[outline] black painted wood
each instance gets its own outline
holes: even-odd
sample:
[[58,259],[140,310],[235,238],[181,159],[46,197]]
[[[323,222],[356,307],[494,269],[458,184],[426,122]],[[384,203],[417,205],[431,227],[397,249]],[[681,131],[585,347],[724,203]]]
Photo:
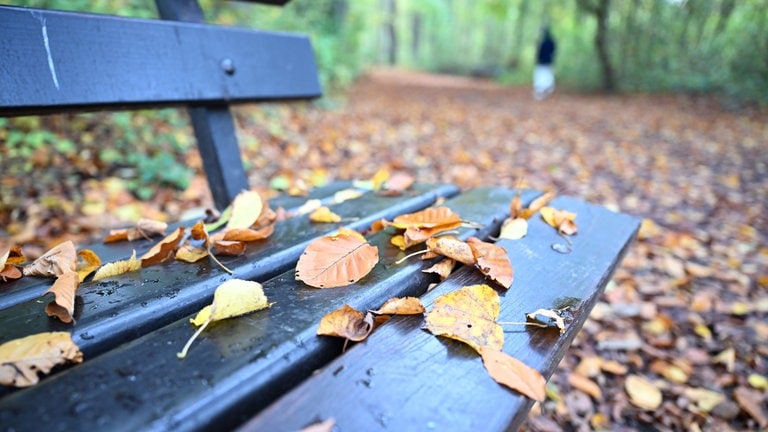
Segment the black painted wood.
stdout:
[[[478,355],[462,343],[434,336],[422,329],[423,317],[397,317],[381,327],[366,341],[351,349],[250,421],[242,430],[286,431],[299,429],[320,420],[335,418],[338,430],[434,430],[439,431],[516,430],[532,405],[531,401],[495,383],[487,374]],[[526,313],[541,308],[556,308],[570,302],[578,302],[578,313],[563,336],[556,330],[516,327],[506,328],[504,351],[540,371],[547,377],[551,375],[597,300],[635,235],[638,225],[636,219],[568,198],[559,198],[552,205],[577,213],[580,232],[574,237],[571,254],[561,254],[552,249],[552,245],[567,243],[537,217],[531,220],[528,234],[523,240],[498,242],[506,248],[515,268],[515,280],[509,292],[501,292],[501,321],[523,321]],[[431,305],[435,298],[464,286],[484,282],[476,273],[465,269],[423,297],[424,303]]]
[[[36,299],[49,289],[52,284],[51,278],[34,277],[30,276],[0,284],[0,310],[8,308],[20,303]],[[78,245],[78,249],[89,249],[96,253],[104,263],[112,262],[129,258],[135,249],[139,257],[151,248],[160,238],[140,239],[133,242],[105,243],[96,243],[88,245]],[[310,199],[317,199],[324,205],[332,205],[334,193],[353,187],[351,181],[337,181],[324,186],[313,189],[306,197],[297,197],[282,195],[270,200],[269,205],[274,209],[282,208],[289,212],[296,210]],[[168,233],[172,232],[179,226],[192,226],[198,220],[189,220],[169,225]]]
[[67,110],[84,110],[194,104],[207,104],[318,97],[321,93],[314,57],[309,40],[304,36],[189,23],[138,19],[5,6],[0,6],[0,106],[0,116],[57,113]]
[[[341,352],[341,342],[335,339],[315,336],[320,317],[346,303],[360,309],[375,308],[392,296],[422,295],[434,277],[420,271],[431,263],[414,258],[401,265],[391,264],[404,254],[389,244],[391,233],[379,233],[369,240],[379,247],[381,260],[371,274],[353,286],[323,290],[314,289],[294,280],[293,269],[264,283],[265,293],[274,304],[270,309],[212,325],[195,344],[185,360],[178,360],[175,355],[194,331],[187,317],[140,337],[98,357],[64,371],[45,380],[34,389],[21,390],[0,399],[0,422],[13,428],[21,428],[30,424],[50,430],[78,430],[94,425],[111,430],[226,430],[235,426],[300,382]],[[458,196],[447,203],[465,219],[484,224],[482,229],[462,228],[461,237],[472,235],[484,237],[494,232],[506,214],[514,191],[484,188]],[[46,403],[50,394],[62,395],[56,404]],[[136,320],[123,320],[124,325],[138,326]],[[525,196],[529,200],[536,194],[529,191]],[[156,316],[141,318],[157,320]]]
[[[71,331],[75,342],[87,358],[93,358],[114,347],[176,320],[210,303],[215,288],[230,276],[214,263],[204,260],[195,264],[173,261],[109,279],[81,284],[77,294],[74,326],[48,317],[43,309],[50,298],[30,300],[0,311],[0,343],[39,332],[52,331]],[[279,274],[294,265],[300,254],[313,239],[337,229],[338,225],[310,223],[306,214],[276,223],[274,234],[269,239],[251,244],[244,255],[220,259],[233,273],[236,278],[263,281]],[[411,212],[426,207],[439,198],[455,195],[457,189],[450,185],[415,185],[416,196],[378,197],[372,194],[333,206],[334,211],[351,221],[342,225],[352,229],[365,230],[374,221],[383,218],[390,219],[399,214]]]

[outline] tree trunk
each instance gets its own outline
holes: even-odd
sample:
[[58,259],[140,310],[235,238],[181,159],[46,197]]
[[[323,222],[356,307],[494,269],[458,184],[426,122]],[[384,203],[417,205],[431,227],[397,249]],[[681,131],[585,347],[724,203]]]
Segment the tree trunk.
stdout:
[[616,85],[615,72],[610,60],[607,35],[608,27],[608,17],[610,0],[599,0],[595,3],[588,0],[577,0],[577,4],[584,10],[595,16],[597,27],[594,40],[601,72],[601,86],[604,91],[610,93],[616,91]]
[[386,55],[387,63],[391,65],[397,64],[397,53],[398,49],[396,24],[397,10],[397,0],[382,0],[383,9],[386,11],[387,17],[383,28],[384,38],[386,41]]

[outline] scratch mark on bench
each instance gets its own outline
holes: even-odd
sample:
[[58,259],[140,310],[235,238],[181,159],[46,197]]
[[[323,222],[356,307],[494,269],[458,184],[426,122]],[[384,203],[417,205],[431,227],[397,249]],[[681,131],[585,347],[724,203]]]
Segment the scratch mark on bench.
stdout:
[[41,23],[42,27],[42,33],[44,45],[46,52],[49,69],[50,70],[55,87],[59,90],[60,88],[55,67],[52,57],[50,47],[47,29],[46,19],[40,14],[36,12],[31,12],[33,16]]

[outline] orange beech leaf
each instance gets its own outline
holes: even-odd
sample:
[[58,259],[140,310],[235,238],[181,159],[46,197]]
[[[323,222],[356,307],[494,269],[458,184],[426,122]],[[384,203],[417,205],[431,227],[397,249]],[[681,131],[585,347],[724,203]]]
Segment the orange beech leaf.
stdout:
[[66,241],[56,246],[48,251],[23,270],[24,275],[30,276],[58,276],[68,272],[75,272],[77,264],[77,254],[73,241]]
[[435,273],[439,275],[441,281],[445,281],[452,272],[456,262],[455,260],[449,258],[445,258],[427,269],[422,270],[422,272],[427,273]]
[[471,237],[466,241],[470,247],[475,258],[478,269],[485,275],[505,288],[509,289],[513,281],[513,277],[514,271],[510,260],[505,249],[497,245],[481,241],[479,238]]
[[365,340],[373,329],[373,316],[369,313],[365,315],[346,304],[340,308],[327,314],[322,318],[317,331],[317,335],[341,337],[355,342]]
[[226,226],[227,229],[244,228],[248,228],[255,224],[261,215],[264,207],[263,201],[258,192],[252,191],[243,191],[236,196],[231,205],[232,212]]
[[43,294],[53,293],[55,297],[54,301],[48,304],[45,310],[48,316],[54,316],[64,323],[69,323],[73,322],[73,318],[75,297],[75,293],[79,286],[80,280],[77,272],[70,272],[62,274],[58,277],[50,289]]
[[122,241],[132,241],[143,238],[148,238],[156,236],[165,235],[168,226],[165,222],[149,219],[142,218],[137,223],[136,227],[112,230],[110,232],[105,238],[104,241],[106,243]]
[[551,207],[544,207],[540,210],[542,218],[547,223],[553,227],[557,228],[560,233],[566,235],[572,235],[577,233],[578,229],[575,223],[576,214],[563,210],[556,209]]
[[446,257],[450,258],[467,265],[474,265],[476,262],[473,252],[470,246],[466,243],[454,236],[441,236],[431,238],[426,242],[428,250],[434,252]]
[[442,232],[452,230],[461,226],[462,222],[460,221],[454,223],[441,225],[429,228],[410,227],[406,229],[403,235],[404,237],[406,248],[422,243]]
[[296,279],[301,280],[308,285],[317,288],[328,288],[344,286],[354,283],[369,273],[379,260],[378,249],[370,244],[357,232],[341,228],[337,234],[319,238],[310,243],[300,257],[296,267]]
[[54,366],[68,362],[81,363],[83,359],[82,353],[77,345],[72,340],[71,334],[67,332],[47,332],[9,341],[0,345],[0,384],[8,386],[27,387],[36,384],[39,380],[38,373],[47,374]]
[[536,401],[543,402],[546,397],[546,379],[536,370],[526,365],[519,360],[499,350],[487,347],[481,347],[480,352],[485,367],[492,378],[499,383],[508,387]]
[[246,247],[244,242],[236,241],[231,241],[221,240],[219,241],[215,241],[213,244],[216,254],[234,256],[241,255],[246,251]]
[[259,229],[243,228],[231,229],[224,232],[222,238],[215,238],[215,240],[236,241],[249,242],[267,239],[274,233],[274,225],[268,225]]
[[425,309],[418,297],[407,297],[399,298],[395,297],[388,300],[377,310],[371,312],[378,315],[410,315],[421,314],[425,312]]
[[368,234],[374,234],[383,230],[387,228],[389,222],[385,219],[380,219],[378,220],[373,222],[368,232]]
[[142,266],[142,261],[136,257],[136,253],[134,249],[132,256],[129,259],[117,261],[103,265],[102,267],[98,269],[92,280],[96,281],[110,277],[121,275],[126,273],[140,270]]
[[209,235],[204,223],[202,221],[198,221],[192,228],[190,234],[191,239],[199,241],[203,241],[207,244],[209,241]]
[[142,267],[145,267],[161,263],[172,257],[176,248],[184,236],[185,231],[185,227],[181,226],[173,233],[169,235],[143,255],[141,257]]
[[341,222],[342,218],[338,215],[330,210],[327,206],[322,206],[311,213],[309,217],[310,221],[318,223],[336,223]]
[[414,213],[397,216],[390,225],[400,229],[406,229],[410,227],[427,228],[432,228],[437,226],[448,225],[453,227],[447,229],[452,229],[461,225],[461,218],[448,207],[438,207],[434,208],[430,208]]
[[503,328],[496,322],[500,311],[499,297],[495,290],[484,284],[468,286],[444,295],[435,300],[431,311],[427,314],[425,328],[435,335],[447,337],[464,342],[479,352],[483,346],[496,350],[501,350],[504,340]]
[[533,200],[526,209],[523,209],[519,216],[525,219],[530,219],[535,213],[539,211],[543,208],[556,197],[556,193],[552,191],[549,191]]
[[0,281],[5,282],[9,280],[13,280],[18,279],[22,277],[22,272],[18,268],[13,265],[7,264],[0,271]]
[[406,190],[415,182],[415,178],[409,174],[403,173],[395,173],[384,183],[382,193],[386,195],[393,195],[400,194]]
[[85,249],[78,251],[77,255],[82,261],[78,260],[76,271],[79,278],[79,282],[81,282],[89,275],[98,269],[101,265],[101,261],[97,254],[89,249]]

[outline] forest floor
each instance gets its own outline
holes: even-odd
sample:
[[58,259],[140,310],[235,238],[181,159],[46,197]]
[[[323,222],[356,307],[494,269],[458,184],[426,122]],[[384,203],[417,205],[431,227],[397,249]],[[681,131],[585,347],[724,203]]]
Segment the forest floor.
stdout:
[[[768,161],[768,113],[757,111],[726,111],[713,99],[674,95],[629,95],[607,96],[559,91],[544,101],[534,101],[527,87],[502,87],[488,81],[379,69],[360,79],[336,107],[276,107],[255,116],[251,107],[237,113],[252,185],[313,183],[325,178],[370,178],[380,167],[407,172],[422,182],[445,181],[467,188],[483,184],[551,189],[645,219],[639,238],[551,380],[547,402],[535,406],[524,430],[756,430],[768,428]],[[7,214],[1,219],[16,229],[16,239],[37,240],[73,224],[86,233],[97,210],[139,205],[123,192],[109,192],[112,179],[86,185],[87,192],[65,212],[39,220],[36,228]],[[211,204],[200,174],[186,192],[162,192],[137,210],[148,216],[178,217],[187,207]],[[186,163],[199,168],[199,160],[192,151]],[[59,228],[47,231],[39,227],[52,224]]]

